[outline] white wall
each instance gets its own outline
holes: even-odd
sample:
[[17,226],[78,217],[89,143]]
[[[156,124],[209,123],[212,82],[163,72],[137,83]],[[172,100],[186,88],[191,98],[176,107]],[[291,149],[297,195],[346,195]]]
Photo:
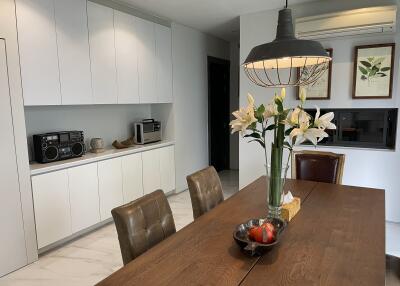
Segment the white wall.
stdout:
[[[239,105],[239,75],[240,61],[239,63],[240,55],[239,42],[231,42],[230,45],[230,113],[238,109]],[[238,132],[230,136],[230,169],[239,170],[239,137]],[[231,115],[231,119],[233,119],[233,115]]]
[[[386,220],[400,222],[400,210],[397,205],[400,200],[400,177],[398,173],[400,166],[400,130],[398,130],[397,137],[396,152],[392,151],[346,148],[333,148],[319,147],[323,150],[346,154],[346,162],[343,183],[349,185],[355,185],[369,187],[381,188],[386,190]],[[357,37],[328,40],[321,43],[327,48],[333,48],[333,62],[331,100],[327,101],[308,101],[307,106],[312,107],[317,104],[321,107],[349,108],[374,107],[399,107],[400,103],[398,96],[398,78],[399,58],[396,53],[393,93],[393,99],[371,100],[352,100],[351,96],[352,88],[353,58],[354,46],[365,44],[396,42],[398,50],[400,46],[399,34],[382,36]],[[252,47],[275,39],[278,10],[274,10],[248,15],[241,16],[240,30],[241,34],[241,61],[242,63]],[[240,139],[240,172],[239,179],[240,187],[247,185],[264,173],[262,150],[257,146],[245,142],[248,140]],[[294,14],[298,16],[306,16],[348,9],[398,3],[394,1],[368,1],[364,0],[352,1],[338,0],[340,1],[320,1],[298,5],[292,7]],[[246,104],[246,95],[249,91],[254,95],[257,103],[268,103],[271,99],[275,89],[265,89],[257,87],[248,80],[243,71],[240,72],[240,102],[241,106]],[[294,89],[289,91],[286,102],[287,106],[296,106]]]
[[229,45],[228,43],[182,25],[173,23],[172,28],[173,73],[173,83],[175,134],[176,188],[177,192],[187,189],[186,176],[196,171],[208,166],[208,105],[207,66],[207,55],[225,59],[229,59]]

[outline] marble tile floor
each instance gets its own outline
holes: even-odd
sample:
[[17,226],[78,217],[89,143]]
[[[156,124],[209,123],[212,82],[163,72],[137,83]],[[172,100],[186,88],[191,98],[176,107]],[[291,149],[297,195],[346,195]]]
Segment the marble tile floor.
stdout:
[[[78,286],[93,285],[117,270],[123,266],[116,232],[114,224],[111,223],[103,227],[71,242],[59,248],[42,255],[37,261],[0,279],[0,286]],[[173,214],[177,230],[181,229],[185,226],[193,221],[193,217],[189,191],[185,191],[168,197]],[[225,199],[229,197],[238,191],[238,171],[222,171],[220,174],[221,182],[223,186]]]

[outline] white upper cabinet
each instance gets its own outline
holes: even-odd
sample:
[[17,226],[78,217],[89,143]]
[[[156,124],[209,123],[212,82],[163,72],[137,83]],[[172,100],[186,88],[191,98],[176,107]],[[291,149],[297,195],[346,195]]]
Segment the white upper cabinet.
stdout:
[[136,19],[137,27],[137,39],[139,55],[138,61],[139,65],[139,91],[140,103],[155,103],[159,100],[156,92],[156,72],[155,68],[156,64],[156,55],[155,32],[155,24],[151,22],[138,18]]
[[61,105],[61,98],[57,49],[56,30],[54,12],[54,4],[53,0],[16,0],[16,9],[21,70],[24,101],[24,105]]
[[100,222],[98,185],[97,162],[68,169],[68,175],[70,199],[71,219],[72,232],[74,233]]
[[172,77],[173,79],[171,29],[167,27],[85,0],[15,0],[22,81],[25,105],[60,105],[166,103],[173,103]]
[[142,155],[139,153],[134,154],[122,157],[122,168],[123,184],[123,188],[124,204],[132,201],[143,196],[142,170]]
[[161,148],[159,149],[160,155],[160,171],[161,189],[166,193],[170,192],[175,190],[175,159],[174,146],[169,146],[167,147]]
[[118,103],[133,104],[139,103],[138,76],[138,52],[136,30],[136,18],[128,14],[117,11],[114,11],[115,44],[116,52],[117,73],[118,95]]
[[116,158],[114,159],[106,160],[98,163],[98,178],[99,188],[100,210],[100,216],[102,221],[111,217],[111,210],[114,208],[123,204],[123,189],[121,165],[121,158]]
[[169,103],[173,102],[172,87],[172,50],[171,29],[167,27],[161,25],[155,24],[156,51],[156,93],[158,97],[158,102],[163,103]]
[[92,96],[90,62],[87,21],[87,4],[86,0],[55,0],[55,12],[57,39],[58,52],[60,75],[62,102],[63,105],[81,104],[89,104],[93,103]]
[[116,72],[115,49],[114,18],[114,13],[113,9],[91,2],[88,2],[87,6],[88,14],[89,40],[92,77],[92,83],[94,103],[97,104],[113,104],[117,103],[117,91]]

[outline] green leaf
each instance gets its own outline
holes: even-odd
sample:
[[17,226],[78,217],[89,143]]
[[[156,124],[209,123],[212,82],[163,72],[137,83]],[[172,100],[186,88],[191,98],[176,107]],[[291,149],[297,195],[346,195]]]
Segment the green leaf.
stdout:
[[262,103],[257,109],[257,113],[263,114],[265,111],[265,107]]
[[367,67],[371,67],[371,63],[370,63],[366,61],[360,61],[361,64]]
[[255,111],[254,115],[258,122],[261,123],[262,123],[264,119],[263,114],[265,112],[265,108],[263,104],[261,104]]
[[367,80],[367,77],[364,75],[362,75],[361,78],[361,80]]
[[381,76],[379,77],[386,77],[387,75],[383,73],[377,73]]
[[254,142],[258,142],[265,150],[265,145],[263,141],[259,139],[254,139],[252,140],[251,140],[247,143]]
[[290,150],[292,150],[292,147],[286,140],[283,145],[285,146],[283,147],[286,147]]
[[294,128],[294,127],[290,128],[285,131],[285,136],[289,136],[292,131]]
[[277,109],[279,113],[283,112],[284,111],[282,102],[278,99],[275,99],[275,104],[277,105]]
[[359,69],[363,75],[367,75],[368,73],[368,72],[364,67],[360,66],[358,66]]
[[254,128],[255,130],[257,126],[257,122],[254,122],[247,128],[253,130]]
[[374,57],[371,57],[367,58],[368,61],[371,62],[375,59]]
[[380,71],[385,72],[391,70],[391,68],[389,67],[384,67],[380,69]]
[[374,76],[377,72],[379,69],[378,69],[374,67],[369,74],[370,77]]
[[277,128],[275,124],[273,124],[269,125],[266,129],[265,127],[265,130],[272,130],[276,128]]
[[247,134],[243,137],[247,137],[245,138],[250,137],[251,137],[259,139],[261,138],[261,135],[259,133],[255,132],[254,132],[250,134]]

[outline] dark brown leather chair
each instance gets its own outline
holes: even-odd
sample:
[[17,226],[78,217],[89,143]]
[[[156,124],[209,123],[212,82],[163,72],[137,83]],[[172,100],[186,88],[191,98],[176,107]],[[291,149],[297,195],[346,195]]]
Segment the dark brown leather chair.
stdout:
[[193,215],[194,219],[195,219],[212,209],[219,204],[224,201],[222,186],[218,175],[214,167],[210,166],[191,175],[187,176],[187,181],[189,189],[192,205],[193,211]]
[[125,265],[155,245],[176,232],[175,224],[170,206],[165,195],[162,190],[158,190],[129,203],[113,209],[111,212],[116,226],[122,256],[124,265]]
[[311,151],[294,151],[292,159],[292,178],[296,179],[338,184],[342,183],[343,172],[344,168],[345,156],[344,154],[338,154],[329,152]]

